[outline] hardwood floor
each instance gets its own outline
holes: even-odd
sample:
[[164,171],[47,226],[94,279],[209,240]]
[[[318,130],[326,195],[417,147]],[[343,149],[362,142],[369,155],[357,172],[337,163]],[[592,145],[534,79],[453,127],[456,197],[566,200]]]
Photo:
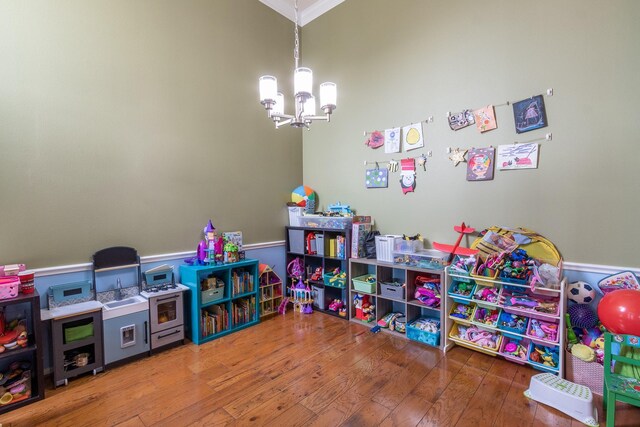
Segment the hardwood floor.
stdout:
[[[535,370],[458,347],[445,356],[436,349],[383,333],[372,334],[369,328],[319,313],[304,315],[289,311],[286,315],[269,319],[256,326],[200,346],[189,344],[99,374],[71,380],[68,386],[47,390],[45,400],[0,416],[2,427],[46,425],[57,426],[240,426],[249,425],[294,426],[576,426],[583,425],[556,410],[526,399],[523,395]],[[621,405],[617,413],[617,426],[640,426],[640,409]],[[604,426],[604,415],[599,407],[601,425]]]

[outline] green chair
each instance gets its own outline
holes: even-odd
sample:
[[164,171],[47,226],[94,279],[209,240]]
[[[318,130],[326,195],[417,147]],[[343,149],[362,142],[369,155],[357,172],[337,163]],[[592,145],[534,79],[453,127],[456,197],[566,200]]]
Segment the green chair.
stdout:
[[[609,333],[605,333],[604,362],[604,390],[603,397],[604,409],[606,412],[606,423],[607,427],[614,427],[616,401],[621,401],[636,406],[640,407],[640,337],[629,335],[617,335]],[[611,347],[614,342],[620,344],[621,348],[619,356],[612,354]],[[612,373],[611,364],[613,360],[615,363],[614,368]]]

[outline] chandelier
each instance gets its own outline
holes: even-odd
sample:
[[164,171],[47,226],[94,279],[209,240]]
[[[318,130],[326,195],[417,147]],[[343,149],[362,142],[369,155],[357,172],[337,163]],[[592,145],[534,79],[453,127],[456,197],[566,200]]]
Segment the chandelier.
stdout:
[[309,124],[315,120],[330,121],[331,114],[336,107],[337,90],[335,83],[329,82],[322,83],[319,88],[320,100],[320,106],[325,115],[316,115],[316,100],[312,92],[313,81],[312,70],[305,67],[299,67],[299,45],[298,22],[298,0],[295,0],[294,8],[295,12],[295,29],[294,60],[295,64],[294,79],[294,92],[295,114],[284,114],[284,95],[277,88],[277,80],[275,76],[266,75],[259,78],[260,101],[267,111],[268,117],[272,119],[277,128],[287,124],[297,128],[305,127],[309,130]]

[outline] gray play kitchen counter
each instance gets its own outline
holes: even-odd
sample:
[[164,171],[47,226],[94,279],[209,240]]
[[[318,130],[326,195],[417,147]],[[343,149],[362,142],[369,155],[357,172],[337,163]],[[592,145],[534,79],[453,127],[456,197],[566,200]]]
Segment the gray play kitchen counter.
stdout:
[[103,370],[103,350],[102,313],[103,305],[97,301],[86,301],[73,304],[41,310],[41,320],[46,321],[51,321],[51,338],[53,358],[53,380],[55,386],[66,385],[69,379],[87,372],[93,372],[94,375]]

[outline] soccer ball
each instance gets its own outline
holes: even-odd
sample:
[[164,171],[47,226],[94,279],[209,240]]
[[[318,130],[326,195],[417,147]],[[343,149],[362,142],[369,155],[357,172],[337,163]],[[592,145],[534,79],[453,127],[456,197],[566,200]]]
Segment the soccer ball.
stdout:
[[579,282],[569,283],[567,290],[567,298],[571,301],[578,304],[588,304],[592,302],[595,298],[596,292],[593,286],[587,283],[582,281],[577,281]]

